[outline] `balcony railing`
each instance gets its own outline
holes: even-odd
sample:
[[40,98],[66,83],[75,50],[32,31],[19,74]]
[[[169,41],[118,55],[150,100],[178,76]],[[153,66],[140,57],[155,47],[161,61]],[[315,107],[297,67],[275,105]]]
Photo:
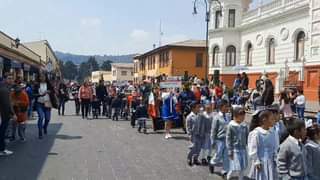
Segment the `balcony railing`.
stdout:
[[260,6],[255,9],[250,10],[246,12],[243,12],[243,17],[242,15],[243,20],[249,19],[266,14],[279,9],[285,8],[287,9],[291,7],[299,7],[300,5],[304,5],[310,2],[308,1],[310,0],[273,0],[272,2]]

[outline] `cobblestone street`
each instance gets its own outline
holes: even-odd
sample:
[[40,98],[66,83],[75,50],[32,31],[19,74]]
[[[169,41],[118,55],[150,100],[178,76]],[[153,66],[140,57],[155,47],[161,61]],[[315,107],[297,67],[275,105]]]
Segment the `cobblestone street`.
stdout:
[[179,179],[192,180],[221,179],[217,176],[209,175],[207,167],[203,167],[199,166],[189,167],[186,162],[186,158],[188,142],[186,135],[182,134],[182,130],[176,130],[173,134],[175,138],[168,140],[164,140],[164,134],[151,132],[147,135],[137,133],[136,129],[131,128],[128,121],[123,121],[115,122],[107,119],[91,120],[83,120],[79,117],[73,116],[73,103],[67,103],[67,116],[58,116],[56,111],[52,111],[52,119],[49,129],[49,134],[42,141],[37,138],[36,120],[30,121],[27,130],[27,142],[23,143],[18,141],[10,144],[9,149],[14,151],[14,155],[6,158],[0,158],[0,180],[66,180],[175,180]]

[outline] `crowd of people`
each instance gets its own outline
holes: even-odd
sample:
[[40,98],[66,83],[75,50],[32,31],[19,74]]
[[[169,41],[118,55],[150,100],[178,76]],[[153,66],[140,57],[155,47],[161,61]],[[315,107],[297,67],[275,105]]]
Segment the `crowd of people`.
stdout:
[[[0,155],[9,155],[13,153],[6,149],[6,139],[16,141],[16,129],[18,129],[18,136],[22,142],[26,141],[25,133],[27,120],[33,117],[33,111],[37,111],[38,119],[38,138],[42,140],[48,131],[52,108],[58,109],[58,115],[65,116],[65,103],[72,100],[75,105],[75,114],[85,120],[90,120],[105,117],[114,121],[122,120],[130,120],[130,125],[140,133],[148,134],[147,121],[151,119],[153,131],[165,130],[165,139],[172,139],[171,130],[175,128],[180,128],[189,135],[190,143],[187,159],[189,165],[208,165],[210,173],[218,173],[228,179],[236,176],[240,179],[246,177],[259,180],[284,179],[320,179],[317,160],[320,156],[320,130],[319,126],[320,112],[318,122],[304,118],[306,101],[301,90],[286,89],[279,95],[279,102],[275,102],[274,88],[271,80],[266,75],[257,80],[255,90],[249,90],[249,79],[245,73],[237,75],[232,88],[228,88],[223,82],[206,83],[195,76],[183,78],[183,87],[163,88],[159,83],[162,79],[152,79],[137,85],[115,85],[106,83],[101,79],[98,84],[86,81],[81,85],[75,82],[65,83],[60,80],[51,80],[42,72],[37,81],[28,83],[22,81],[18,78],[14,80],[12,74],[8,73],[0,84],[0,107],[1,115],[0,138]],[[248,111],[255,112],[249,120],[246,115]],[[216,169],[221,169],[219,173]]]

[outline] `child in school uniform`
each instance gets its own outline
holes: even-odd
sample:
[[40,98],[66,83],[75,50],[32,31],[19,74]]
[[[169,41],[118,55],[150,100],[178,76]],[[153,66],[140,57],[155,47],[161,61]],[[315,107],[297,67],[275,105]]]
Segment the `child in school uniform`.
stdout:
[[138,121],[138,131],[140,134],[141,130],[142,128],[145,135],[147,132],[146,124],[146,120],[148,119],[148,117],[147,102],[145,101],[141,101],[140,99],[139,105],[138,105],[135,113],[135,117]]
[[213,157],[210,162],[209,167],[210,172],[213,173],[216,166],[221,166],[222,164],[222,169],[221,174],[225,177],[228,171],[229,163],[227,151],[226,146],[226,128],[230,120],[227,114],[229,111],[229,104],[228,102],[224,100],[220,100],[219,105],[219,114],[215,115],[212,121],[211,134],[211,139],[213,147],[215,147],[215,153]]
[[250,126],[250,132],[248,138],[248,153],[250,162],[250,168],[249,172],[248,177],[255,180],[278,180],[276,168],[276,152],[277,154],[276,146],[274,140],[274,135],[271,130],[274,125],[274,120],[273,113],[268,110],[261,110],[256,112],[253,116]]
[[319,109],[316,115],[317,123],[320,124],[320,111]]
[[190,147],[191,149],[193,145],[194,133],[193,135],[192,130],[195,120],[196,122],[198,111],[199,113],[199,105],[195,103],[191,103],[190,106],[191,111],[186,118],[186,127],[187,133],[189,137],[191,145]]
[[202,103],[204,103],[204,107],[205,109],[204,114],[208,120],[206,125],[209,130],[205,136],[205,143],[201,150],[202,152],[202,160],[201,158],[202,165],[208,165],[211,159],[212,149],[211,135],[211,131],[213,116],[213,111],[211,102],[208,100],[206,100]]
[[320,157],[320,126],[317,124],[312,124],[312,119],[308,128],[308,122],[307,125],[307,141],[305,145],[306,153],[306,159],[307,179],[310,180],[319,180],[320,178],[320,171],[319,166],[320,168],[320,161],[319,163]]
[[227,177],[227,179],[231,179],[235,172],[236,173],[238,174],[239,180],[243,180],[244,176],[244,172],[246,169],[248,165],[247,144],[247,139],[249,132],[248,126],[244,123],[243,122],[245,118],[245,110],[241,107],[235,107],[233,110],[234,121],[233,119],[227,126],[226,139],[226,144],[228,152],[228,154],[230,162],[229,171]]
[[306,131],[305,122],[302,120],[295,120],[288,125],[288,131],[290,135],[287,138],[280,146],[277,162],[279,177],[280,180],[306,180],[306,154],[304,145],[302,143],[306,136]]
[[193,145],[188,154],[188,159],[189,165],[194,165],[192,164],[199,165],[200,165],[199,159],[198,158],[200,154],[201,150],[202,147],[204,146],[206,138],[205,138],[207,133],[208,134],[210,132],[209,125],[208,127],[209,122],[208,118],[205,116],[203,107],[201,107],[191,130],[191,133],[193,137]]
[[276,147],[277,152],[279,148],[281,142],[280,141],[282,136],[284,136],[286,131],[286,127],[283,121],[280,117],[280,106],[276,104],[274,104],[270,106],[266,109],[273,113],[273,117],[275,122],[274,126],[271,129],[271,133],[275,134],[274,135],[274,140]]

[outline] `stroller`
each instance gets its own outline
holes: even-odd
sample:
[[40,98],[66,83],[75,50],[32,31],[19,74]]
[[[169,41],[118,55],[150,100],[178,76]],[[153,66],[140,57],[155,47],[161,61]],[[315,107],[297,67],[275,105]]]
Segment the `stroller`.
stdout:
[[98,119],[99,114],[100,110],[101,103],[100,102],[97,98],[94,98],[94,99],[91,104],[92,108],[92,113],[93,119]]

